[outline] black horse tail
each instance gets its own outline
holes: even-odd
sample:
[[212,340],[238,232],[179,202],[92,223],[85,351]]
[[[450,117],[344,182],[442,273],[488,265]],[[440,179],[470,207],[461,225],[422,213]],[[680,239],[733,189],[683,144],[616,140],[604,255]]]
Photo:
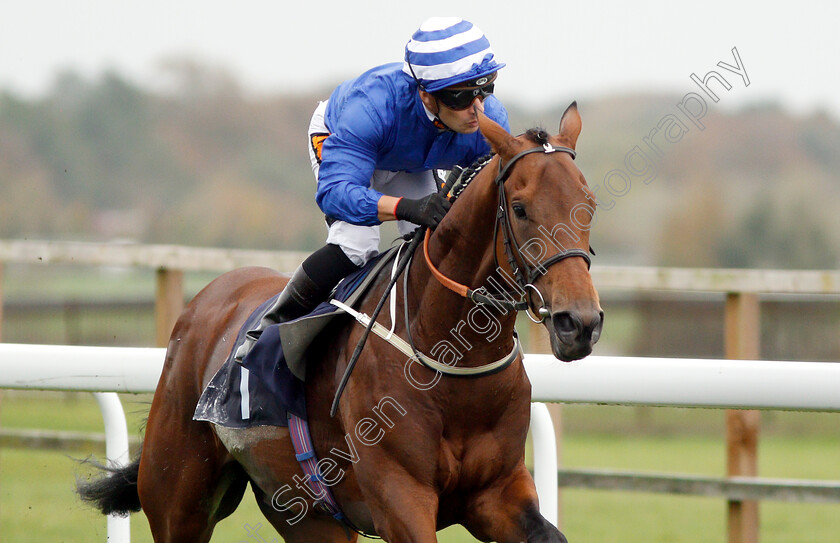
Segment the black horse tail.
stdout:
[[90,460],[83,461],[93,465],[102,473],[97,477],[88,481],[77,481],[77,492],[83,501],[89,503],[105,515],[115,514],[121,516],[127,516],[131,513],[140,511],[141,507],[137,486],[140,458],[139,454],[132,462],[123,467],[109,467]]

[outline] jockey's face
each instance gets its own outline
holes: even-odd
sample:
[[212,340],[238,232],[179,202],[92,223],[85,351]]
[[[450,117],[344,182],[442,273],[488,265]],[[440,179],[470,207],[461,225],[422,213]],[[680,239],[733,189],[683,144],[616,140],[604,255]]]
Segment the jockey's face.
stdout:
[[474,107],[477,107],[479,111],[484,112],[483,96],[476,96],[468,108],[460,110],[455,110],[446,106],[433,95],[422,90],[419,90],[420,96],[424,104],[433,114],[437,115],[446,126],[457,133],[470,134],[478,131],[478,122]]

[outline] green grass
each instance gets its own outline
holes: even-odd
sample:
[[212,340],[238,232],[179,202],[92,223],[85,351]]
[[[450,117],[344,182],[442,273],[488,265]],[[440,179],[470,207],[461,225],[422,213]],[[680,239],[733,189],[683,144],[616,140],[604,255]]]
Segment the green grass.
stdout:
[[[565,429],[562,456],[564,466],[718,475],[724,474],[723,411],[686,409],[647,409],[576,405],[563,407]],[[10,542],[77,542],[102,541],[105,537],[105,519],[80,503],[73,492],[75,478],[90,473],[70,457],[84,457],[94,451],[71,453],[0,448],[0,538]],[[633,543],[712,543],[725,541],[726,504],[722,499],[623,492],[568,489],[561,492],[564,512],[563,529],[572,542]],[[840,480],[840,443],[837,414],[787,413],[764,413],[759,456],[761,476]],[[5,392],[0,403],[0,423],[7,428],[34,428],[102,432],[102,423],[95,401],[84,393],[51,393]],[[761,506],[761,543],[833,543],[840,540],[840,506],[765,502]],[[275,535],[259,512],[249,491],[236,513],[217,526],[213,542],[250,541],[244,526],[262,524],[261,534],[269,543]],[[149,396],[123,395],[122,400],[129,419],[130,434],[137,435],[148,408]],[[152,542],[144,515],[132,515],[132,542]],[[443,543],[475,541],[460,527],[453,527],[438,535]]]
[[[0,450],[0,533],[5,541],[18,543],[50,541],[77,542],[105,541],[106,529],[105,518],[81,503],[74,494],[75,476],[84,476],[87,470],[79,466],[75,460],[60,453],[45,451],[13,450]],[[218,525],[213,541],[234,542],[245,539],[247,535],[244,530],[244,524],[255,525],[260,522],[267,526],[252,497],[247,497],[236,513]],[[142,513],[131,516],[132,541],[136,543],[152,541],[147,522]],[[266,535],[272,532],[266,529]]]
[[[92,394],[83,392],[40,392],[18,391],[0,391],[0,425],[5,428],[34,428],[52,430],[68,430],[84,432],[104,432],[104,427],[99,408]],[[130,435],[140,435],[140,430],[147,416],[152,398],[151,394],[134,395],[130,394],[119,394],[126,417]]]

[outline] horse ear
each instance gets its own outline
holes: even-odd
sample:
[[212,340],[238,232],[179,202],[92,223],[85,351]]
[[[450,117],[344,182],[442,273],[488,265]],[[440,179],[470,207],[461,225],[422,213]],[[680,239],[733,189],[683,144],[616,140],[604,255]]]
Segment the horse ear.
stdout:
[[492,151],[500,155],[506,159],[514,155],[518,152],[519,142],[500,125],[488,117],[481,111],[475,108],[479,125],[479,129],[485,139],[491,147]]
[[576,101],[573,101],[564,113],[561,119],[559,128],[560,132],[559,137],[566,142],[570,148],[575,149],[576,142],[582,128],[582,123],[580,115],[577,109]]

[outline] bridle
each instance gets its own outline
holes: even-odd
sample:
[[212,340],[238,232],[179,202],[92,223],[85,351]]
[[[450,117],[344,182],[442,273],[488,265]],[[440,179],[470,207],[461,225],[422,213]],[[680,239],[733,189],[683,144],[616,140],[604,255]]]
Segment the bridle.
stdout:
[[[589,268],[592,262],[588,252],[578,248],[562,250],[549,257],[534,267],[529,266],[519,243],[516,239],[507,209],[507,198],[505,188],[505,183],[514,165],[524,156],[535,153],[551,154],[557,152],[568,153],[573,159],[577,156],[573,149],[561,146],[556,148],[547,142],[541,146],[527,149],[515,155],[505,164],[499,158],[499,169],[494,181],[498,188],[499,199],[494,229],[494,246],[497,246],[498,232],[502,231],[504,252],[520,292],[519,300],[515,300],[508,292],[501,298],[489,295],[486,288],[471,289],[443,275],[432,263],[428,250],[430,231],[427,230],[424,242],[424,252],[427,264],[433,275],[442,285],[477,304],[490,304],[504,309],[525,310],[529,318],[536,323],[541,323],[551,315],[540,292],[533,284],[539,276],[545,273],[548,267],[568,258],[575,257],[583,258]],[[540,306],[534,311],[527,299],[529,289],[539,297]],[[495,256],[497,269],[501,269]],[[536,313],[537,317],[531,314]]]
[[[590,267],[591,260],[587,252],[580,249],[563,250],[550,257],[534,268],[529,267],[513,231],[507,211],[507,200],[504,183],[516,162],[528,154],[564,152],[575,158],[575,151],[567,147],[553,147],[547,142],[541,146],[528,149],[517,154],[503,166],[499,157],[499,170],[493,182],[498,186],[499,201],[494,230],[494,246],[498,245],[498,231],[502,232],[505,252],[519,289],[519,301],[510,292],[501,292],[501,298],[489,294],[485,287],[472,289],[445,276],[432,263],[428,250],[430,230],[426,229],[423,241],[423,249],[427,265],[433,275],[442,285],[478,305],[491,305],[503,310],[525,311],[535,323],[542,323],[550,314],[543,298],[533,283],[548,267],[570,257],[582,257]],[[400,260],[384,293],[372,315],[362,314],[336,300],[330,302],[352,315],[366,328],[356,346],[337,388],[330,411],[330,416],[335,416],[340,398],[370,332],[376,333],[406,354],[431,370],[454,377],[478,377],[495,374],[509,367],[519,356],[521,351],[519,341],[514,333],[513,349],[504,357],[494,362],[475,367],[451,367],[422,354],[417,349],[411,335],[408,308],[408,273],[404,277],[404,306],[407,342],[403,342],[375,321],[397,279],[410,263],[416,246],[422,236],[422,229],[417,229],[404,258]],[[531,315],[532,309],[527,299],[528,289],[535,291],[540,299],[540,306],[537,311],[538,319]],[[486,161],[467,169],[472,172],[459,190],[490,162],[489,156]],[[454,188],[446,183],[441,191],[444,195]],[[496,256],[497,269],[501,269]]]

